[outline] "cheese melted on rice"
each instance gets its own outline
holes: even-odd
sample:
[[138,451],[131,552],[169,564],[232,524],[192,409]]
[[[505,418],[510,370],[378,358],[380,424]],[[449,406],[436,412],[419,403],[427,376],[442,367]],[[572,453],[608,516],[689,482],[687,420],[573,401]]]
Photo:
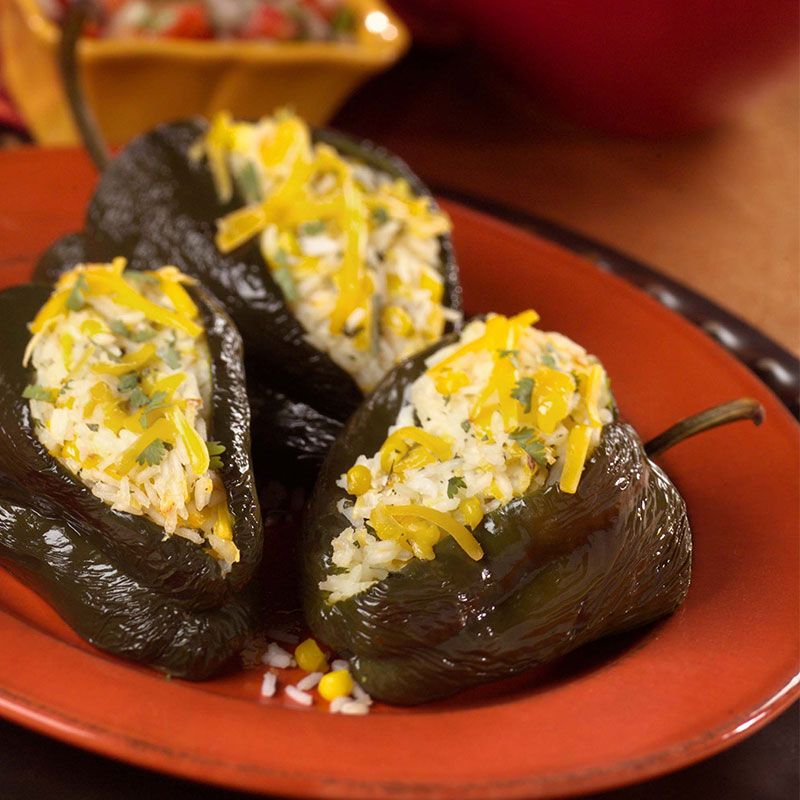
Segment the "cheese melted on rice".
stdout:
[[460,320],[460,314],[443,306],[444,284],[439,269],[440,236],[450,230],[450,220],[425,197],[414,196],[409,184],[342,155],[326,144],[312,144],[308,126],[293,114],[282,112],[253,124],[233,122],[228,114],[219,114],[192,155],[206,154],[220,200],[230,202],[235,182],[249,204],[218,221],[217,247],[225,254],[258,235],[263,257],[290,308],[306,332],[306,339],[354,377],[361,389],[370,390],[394,364],[426,347],[441,337],[447,322]]
[[162,527],[166,536],[179,535],[205,548],[216,557],[224,574],[239,560],[225,489],[217,470],[223,447],[207,440],[212,391],[210,355],[198,310],[182,285],[193,282],[172,266],[152,272],[125,271],[125,258],[110,263],[81,265],[60,277],[54,292],[29,327],[33,335],[26,350],[25,364],[32,363],[36,382],[25,389],[38,437],[49,453],[90,488],[93,494],[117,511],[146,516]]
[[381,449],[373,456],[361,455],[337,484],[357,499],[342,499],[338,508],[350,524],[332,542],[332,559],[335,569],[319,585],[333,604],[360,592],[415,559],[435,559],[435,547],[445,536],[452,536],[468,556],[478,561],[484,554],[472,532],[486,515],[525,494],[555,483],[566,493],[575,493],[586,461],[600,440],[603,427],[613,420],[612,401],[603,367],[581,347],[561,334],[542,332],[532,327],[539,317],[532,310],[511,318],[498,315],[468,324],[458,342],[437,352],[426,361],[427,370],[408,387],[402,408]]

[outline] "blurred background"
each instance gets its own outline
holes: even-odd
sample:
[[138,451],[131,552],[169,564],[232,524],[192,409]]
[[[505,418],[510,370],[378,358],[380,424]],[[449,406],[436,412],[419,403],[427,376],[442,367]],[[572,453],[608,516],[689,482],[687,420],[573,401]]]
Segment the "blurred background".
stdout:
[[[800,351],[798,203],[798,3],[791,0],[536,0],[97,0],[98,11],[79,43],[78,60],[88,100],[107,139],[118,145],[160,121],[225,109],[251,119],[289,103],[312,123],[332,125],[375,140],[402,155],[427,181],[551,219],[628,252],[718,301],[794,352]],[[74,145],[77,141],[59,77],[58,38],[67,0],[0,0],[0,134],[3,144]]]

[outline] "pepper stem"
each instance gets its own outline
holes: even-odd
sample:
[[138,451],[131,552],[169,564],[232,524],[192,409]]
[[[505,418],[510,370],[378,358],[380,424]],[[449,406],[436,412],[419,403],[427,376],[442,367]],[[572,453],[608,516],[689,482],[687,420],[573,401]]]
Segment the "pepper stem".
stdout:
[[102,173],[111,161],[109,150],[86,100],[81,81],[77,61],[77,44],[86,19],[94,14],[96,10],[92,0],[77,0],[68,5],[59,46],[59,62],[64,89],[70,109],[84,145],[96,167]]
[[760,425],[765,415],[764,409],[759,402],[751,398],[742,398],[718,405],[680,421],[645,444],[644,448],[647,455],[652,458],[686,439],[704,431],[723,425],[742,420],[751,419],[756,425]]

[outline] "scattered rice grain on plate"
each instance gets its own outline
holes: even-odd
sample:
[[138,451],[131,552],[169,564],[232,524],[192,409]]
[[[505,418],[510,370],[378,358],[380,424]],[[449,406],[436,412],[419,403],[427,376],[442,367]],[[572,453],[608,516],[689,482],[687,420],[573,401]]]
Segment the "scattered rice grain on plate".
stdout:
[[366,715],[368,712],[368,708],[366,704],[353,700],[348,699],[348,701],[341,706],[340,713],[351,715]]
[[289,685],[285,687],[285,692],[289,698],[300,705],[311,706],[313,703],[313,696],[306,692],[302,691],[295,686]]
[[352,696],[358,701],[368,706],[372,705],[373,701],[371,697],[359,684],[354,682],[354,684],[352,692]]
[[321,672],[313,672],[308,674],[297,683],[297,688],[304,691],[308,691],[316,687],[324,674]]
[[262,656],[262,663],[266,664],[273,667],[284,669],[295,665],[294,659],[291,654],[274,642],[270,642],[265,653]]
[[335,714],[340,712],[343,705],[350,702],[351,698],[347,696],[342,696],[336,698],[330,702],[329,709],[329,713]]
[[266,697],[272,697],[275,695],[277,688],[277,676],[273,673],[268,671],[264,675],[261,688],[261,696]]

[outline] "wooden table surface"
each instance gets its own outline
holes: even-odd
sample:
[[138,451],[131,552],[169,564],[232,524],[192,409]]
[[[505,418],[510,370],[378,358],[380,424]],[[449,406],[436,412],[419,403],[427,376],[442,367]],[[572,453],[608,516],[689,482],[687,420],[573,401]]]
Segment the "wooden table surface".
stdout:
[[488,198],[552,220],[620,249],[695,289],[758,328],[791,351],[800,353],[800,203],[798,199],[798,76],[794,69],[777,77],[753,96],[739,117],[713,131],[669,139],[628,139],[576,129],[547,113],[512,86],[498,69],[467,50],[447,53],[417,54],[361,90],[332,122],[340,129],[370,137],[401,155],[428,181]]

